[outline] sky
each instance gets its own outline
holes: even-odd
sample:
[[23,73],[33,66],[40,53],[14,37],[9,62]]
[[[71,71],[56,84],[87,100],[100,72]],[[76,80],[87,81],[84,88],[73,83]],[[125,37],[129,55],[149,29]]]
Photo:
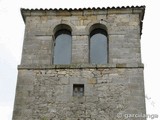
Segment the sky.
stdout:
[[[133,6],[131,5],[138,6],[145,5],[146,9],[143,23],[143,27],[141,39],[141,43],[142,61],[144,64],[144,78],[145,86],[146,106],[147,114],[155,114],[159,115],[159,118],[154,120],[160,120],[160,95],[159,93],[160,89],[159,82],[160,84],[160,75],[159,71],[160,65],[160,50],[159,41],[160,13],[159,15],[160,8],[158,0],[67,0],[9,0],[0,0],[0,120],[11,120],[12,116],[14,101],[15,93],[17,78],[17,67],[20,63],[22,50],[24,33],[25,25],[22,19],[21,13],[20,12],[20,8],[73,8],[96,7],[109,7],[116,6],[114,7],[121,6]],[[147,118],[149,120],[152,118]]]

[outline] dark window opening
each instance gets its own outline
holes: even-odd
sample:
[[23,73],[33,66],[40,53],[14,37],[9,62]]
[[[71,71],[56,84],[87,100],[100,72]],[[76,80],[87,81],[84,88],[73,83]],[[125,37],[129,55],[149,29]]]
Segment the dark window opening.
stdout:
[[84,96],[84,84],[73,84],[73,96]]
[[54,48],[54,56],[53,61],[54,59],[54,64],[70,64],[71,62],[71,55],[72,43],[71,32],[69,30],[63,29],[58,31],[57,31],[55,35]]
[[105,64],[107,63],[108,55],[108,45],[107,34],[105,30],[101,29],[97,28],[99,29],[94,29],[90,34],[90,63],[93,64]]

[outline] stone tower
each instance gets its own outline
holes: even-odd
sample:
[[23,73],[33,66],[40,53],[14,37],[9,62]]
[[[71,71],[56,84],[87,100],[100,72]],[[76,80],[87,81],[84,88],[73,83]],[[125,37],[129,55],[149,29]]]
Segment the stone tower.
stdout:
[[25,31],[22,56],[21,64],[18,67],[18,77],[13,115],[13,120],[123,120],[127,118],[130,120],[144,120],[146,119],[142,116],[137,117],[128,115],[141,114],[145,114],[145,97],[144,93],[143,66],[141,59],[141,49],[140,42],[142,30],[142,23],[146,6],[130,7],[95,8],[73,9],[21,9],[22,16],[25,23]]

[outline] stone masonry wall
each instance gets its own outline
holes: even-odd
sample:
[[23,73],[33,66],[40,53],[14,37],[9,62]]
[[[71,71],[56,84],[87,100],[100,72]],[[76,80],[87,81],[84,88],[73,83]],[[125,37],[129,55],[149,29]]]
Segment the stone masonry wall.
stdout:
[[[26,24],[25,31],[21,64],[18,67],[18,73],[16,93],[13,115],[13,120],[126,120],[147,120],[144,118],[126,118],[125,114],[145,114],[145,98],[144,94],[143,71],[144,66],[141,62],[140,39],[142,27],[142,23],[145,7],[131,7],[123,8],[99,9],[60,10],[27,10],[22,10],[22,16]],[[54,49],[53,43],[55,30],[57,26],[63,24],[70,26],[72,35],[72,60],[70,65],[52,65]],[[96,27],[95,24],[105,27],[108,34],[108,63],[104,65],[94,65],[89,63],[89,36],[91,31]],[[73,84],[84,84],[84,96],[79,97],[77,96],[73,96]]]
[[[71,69],[60,69],[47,69],[46,70],[38,69],[37,70],[31,69],[30,70],[20,69],[18,75],[18,81],[15,106],[15,116],[13,116],[13,120],[31,120],[122,120],[126,119],[123,116],[118,118],[116,114],[144,114],[145,110],[144,92],[143,73],[143,68],[104,68],[95,69],[93,68]],[[84,84],[84,96],[82,97],[73,96],[73,84]],[[146,120],[143,118],[134,118],[134,120]],[[133,118],[128,119],[133,120]]]
[[70,26],[72,30],[72,63],[76,64],[79,63],[89,63],[89,35],[92,25],[99,23],[106,26],[108,34],[109,46],[109,63],[141,63],[140,44],[140,22],[141,22],[139,13],[132,14],[127,12],[127,9],[125,14],[118,10],[118,14],[112,13],[108,13],[105,11],[101,11],[101,13],[97,13],[97,15],[89,13],[86,16],[78,13],[75,15],[65,14],[52,15],[35,13],[33,15],[32,12],[25,18],[26,24],[24,43],[23,50],[21,65],[22,64],[28,65],[33,64],[52,64],[53,59],[52,59],[54,47],[52,46],[53,42],[54,34],[56,26],[61,24],[65,24]]

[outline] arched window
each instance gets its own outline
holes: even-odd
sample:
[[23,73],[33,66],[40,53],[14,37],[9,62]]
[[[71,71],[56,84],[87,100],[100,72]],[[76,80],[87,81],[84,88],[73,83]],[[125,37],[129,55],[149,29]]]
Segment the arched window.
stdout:
[[60,29],[62,30],[58,30],[55,34],[54,49],[54,56],[53,61],[54,59],[54,64],[70,64],[71,62],[71,51],[72,43],[71,45],[72,40],[71,35],[71,31],[70,31],[66,29]]
[[99,28],[95,28],[97,29],[92,30],[90,34],[90,63],[93,64],[105,64],[107,63],[108,51],[107,33],[104,29]]

